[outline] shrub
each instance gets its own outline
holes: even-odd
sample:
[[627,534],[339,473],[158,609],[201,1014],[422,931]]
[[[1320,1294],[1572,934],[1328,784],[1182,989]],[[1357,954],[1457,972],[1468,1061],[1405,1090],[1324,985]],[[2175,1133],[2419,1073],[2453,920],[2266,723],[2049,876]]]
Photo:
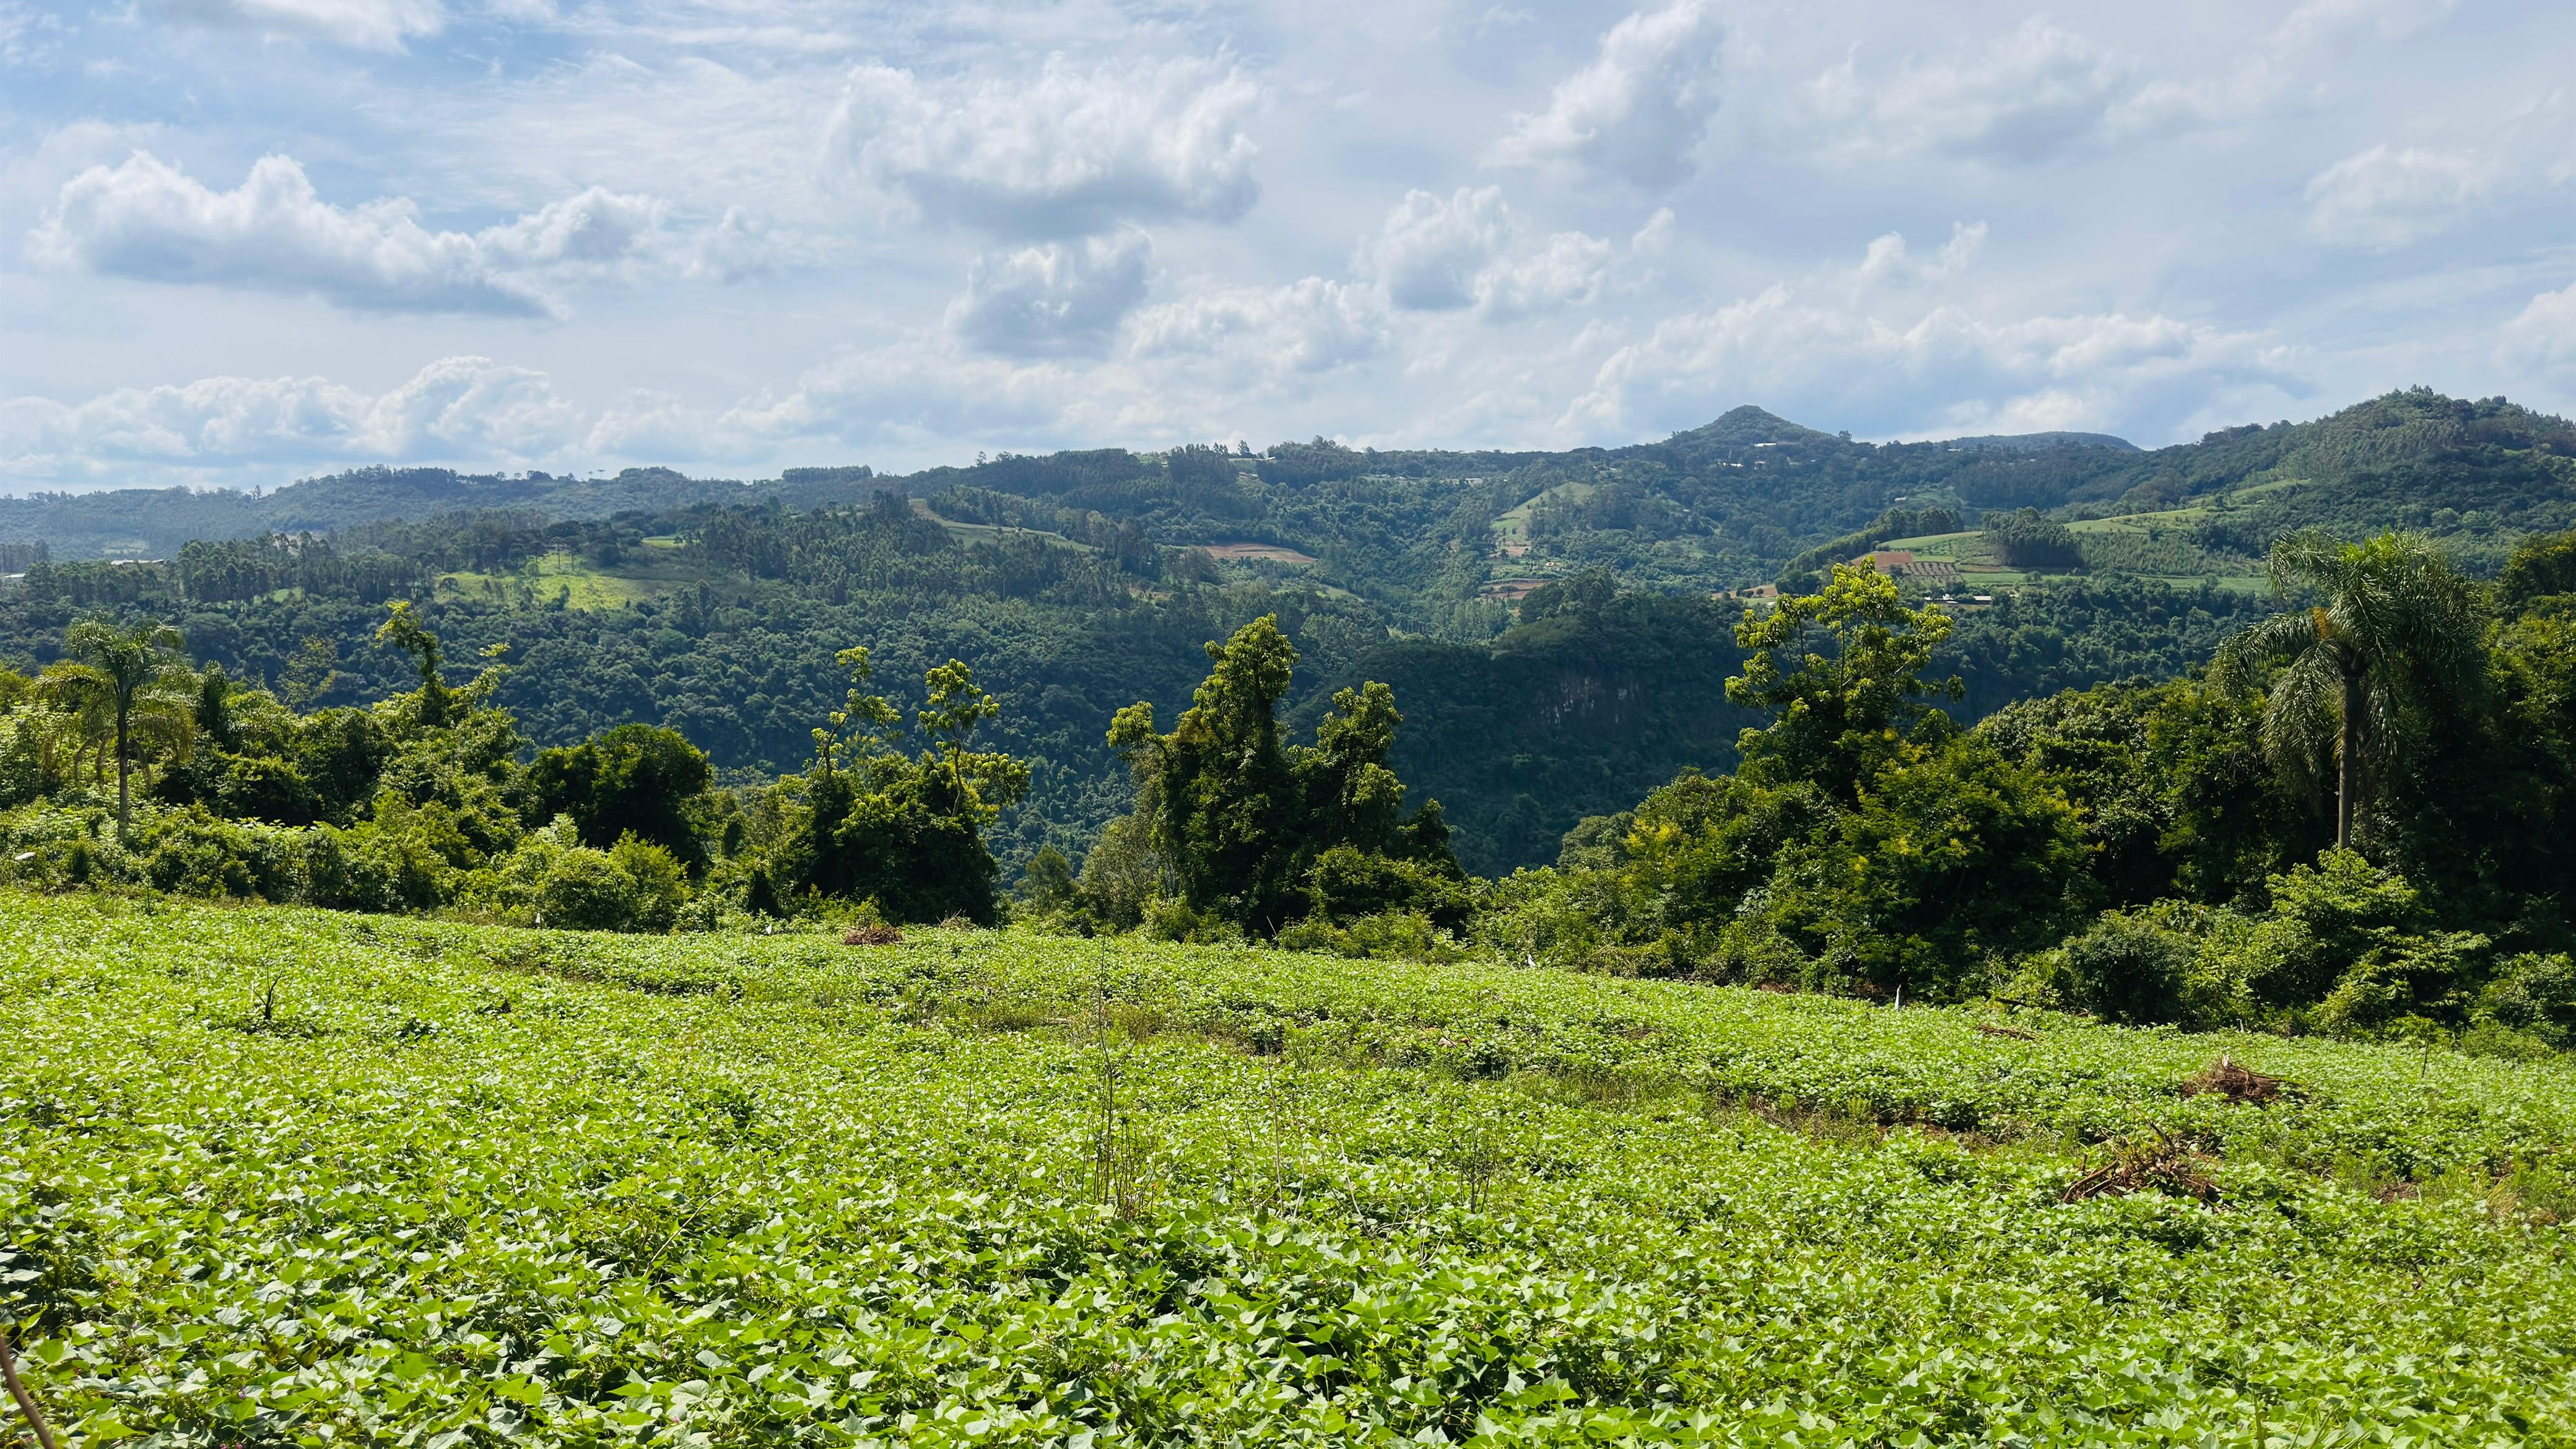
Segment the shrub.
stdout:
[[621,929],[661,932],[671,930],[687,897],[685,869],[676,856],[661,844],[644,841],[630,833],[621,836],[607,854],[611,863],[629,882],[628,918]]
[[2274,911],[2259,930],[2247,971],[2249,988],[2262,1003],[2277,1008],[2315,1003],[2330,993],[2356,963],[2416,925],[2422,912],[2419,894],[2402,876],[2373,866],[2357,852],[2336,848],[2321,853],[2315,866],[2302,865],[2268,878]]
[[2114,911],[2105,913],[2088,931],[2067,941],[2062,949],[2062,990],[2069,1003],[2110,1021],[2136,1025],[2179,1022],[2188,1016],[2187,997],[2198,944],[2191,936],[2171,929],[2146,915]]
[[1326,952],[1356,959],[1456,960],[1461,954],[1452,938],[1427,916],[1418,912],[1388,912],[1358,917],[1341,924],[1313,917],[1282,930],[1276,941],[1285,949]]
[[2476,1016],[2562,1049],[2576,1044],[2576,960],[2564,953],[2548,954],[2526,953],[2509,959],[2483,989],[2474,1008]]
[[2490,943],[2486,937],[2469,933],[2444,932],[2426,936],[2392,936],[2348,969],[2318,1008],[2316,1020],[2323,1029],[2343,1035],[2370,1036],[2424,1022],[2460,1020],[2467,1002],[2466,984],[2473,979]]
[[1462,880],[1425,862],[1366,853],[1345,844],[1321,853],[1308,875],[1314,912],[1330,924],[1395,914],[1425,917],[1447,930],[1463,927],[1474,906]]
[[685,870],[664,848],[625,835],[608,851],[578,845],[578,833],[569,818],[558,816],[550,826],[532,832],[477,880],[472,895],[477,904],[508,916],[532,919],[543,925],[571,929],[661,932],[674,927],[687,900]]
[[198,806],[182,812],[159,813],[140,821],[132,853],[139,857],[143,875],[154,888],[170,893],[208,897],[258,898],[276,902],[300,901],[306,893],[299,832],[213,818]]
[[2074,903],[2068,893],[2087,884],[2075,810],[2033,770],[2004,760],[1981,741],[1961,738],[1907,756],[1876,774],[1855,808],[1786,853],[1761,896],[1748,895],[1729,932],[1775,935],[1815,963],[1805,974],[1826,982],[1845,978],[1931,1000],[1948,999],[1986,988],[1995,957],[2040,949],[2061,936]]
[[1194,912],[1185,901],[1173,898],[1157,897],[1145,903],[1141,911],[1143,933],[1152,939],[1180,943],[1219,944],[1239,943],[1245,938],[1240,929],[1214,907]]

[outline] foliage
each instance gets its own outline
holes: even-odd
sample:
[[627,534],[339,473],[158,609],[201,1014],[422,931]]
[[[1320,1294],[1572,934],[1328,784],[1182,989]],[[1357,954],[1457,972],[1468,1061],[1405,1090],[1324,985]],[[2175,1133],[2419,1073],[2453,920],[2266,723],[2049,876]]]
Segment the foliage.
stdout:
[[2014,568],[2032,570],[2069,569],[2081,567],[2085,561],[2073,532],[2064,523],[2043,517],[2037,509],[2026,507],[2007,514],[1990,514],[1983,523],[1983,532],[1998,556]]
[[1112,723],[1109,741],[1129,759],[1138,781],[1138,811],[1191,912],[1214,912],[1240,930],[1268,936],[1316,911],[1328,918],[1415,910],[1454,923],[1465,917],[1465,897],[1437,801],[1405,813],[1405,788],[1386,763],[1402,720],[1389,687],[1376,682],[1338,692],[1310,747],[1282,745],[1276,709],[1288,691],[1297,655],[1274,618],[1264,616],[1206,649],[1213,668],[1170,734],[1157,734],[1150,702],[1123,708]]
[[1735,638],[1747,654],[1742,675],[1727,682],[1729,701],[1773,715],[1770,726],[1746,730],[1738,742],[1745,775],[1766,783],[1810,782],[1846,802],[1910,741],[1939,740],[1948,721],[1924,701],[1927,695],[1959,693],[1958,681],[1930,685],[1921,677],[1951,625],[1944,612],[1906,608],[1893,582],[1871,571],[1836,564],[1821,594],[1785,599],[1765,614],[1748,610]]
[[2325,602],[2253,627],[2231,640],[2218,657],[2222,675],[2242,678],[2277,663],[2268,691],[2263,740],[2278,766],[2295,778],[2315,778],[2320,760],[2331,758],[2337,775],[2337,844],[2348,845],[2365,795],[2396,766],[2403,747],[2473,704],[2484,679],[2479,644],[2481,623],[2468,586],[2441,552],[2424,539],[2392,534],[2354,545],[2311,532],[2281,539],[2270,555],[2275,588],[2284,598],[2313,590]]
[[583,844],[602,849],[629,835],[664,849],[689,868],[703,873],[707,851],[688,808],[706,793],[713,779],[705,757],[676,732],[647,725],[622,725],[578,746],[540,751],[529,769],[532,810],[545,817],[569,816]]
[[981,833],[1027,787],[1028,769],[1010,755],[967,748],[978,725],[998,713],[998,704],[975,686],[970,669],[953,660],[925,675],[926,704],[916,718],[931,747],[916,758],[903,754],[888,731],[902,720],[892,701],[865,691],[873,669],[867,648],[841,650],[838,658],[850,679],[845,706],[814,732],[816,761],[804,780],[785,836],[768,865],[768,878],[811,894],[868,902],[897,922],[937,921],[959,915],[986,925],[998,919],[997,866]]

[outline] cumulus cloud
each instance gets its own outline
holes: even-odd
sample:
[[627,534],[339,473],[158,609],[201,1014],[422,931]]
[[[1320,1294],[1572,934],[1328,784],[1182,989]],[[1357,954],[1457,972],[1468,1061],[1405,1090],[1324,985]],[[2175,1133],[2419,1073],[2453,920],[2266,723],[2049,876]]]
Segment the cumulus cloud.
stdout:
[[2508,363],[2576,382],[2576,283],[2566,288],[2534,296],[2524,310],[2502,328],[2500,353]]
[[1391,210],[1378,236],[1362,248],[1361,268],[1379,279],[1395,308],[1434,311],[1473,308],[1486,317],[1511,317],[1593,300],[1611,266],[1615,250],[1608,242],[1577,231],[1536,237],[1504,201],[1499,187],[1460,188],[1447,198],[1421,190],[1412,191]]
[[927,82],[907,71],[871,64],[853,73],[827,131],[826,154],[850,174],[904,199],[926,215],[1017,238],[1060,239],[1106,232],[1128,222],[1179,219],[1231,222],[1244,214],[1260,194],[1251,169],[1257,148],[1244,127],[1260,99],[1259,87],[1233,67],[1215,62],[1182,60],[1081,70],[1060,56],[1049,59],[1037,77]]
[[1374,289],[1312,276],[1282,286],[1209,289],[1139,311],[1131,330],[1134,355],[1147,359],[1191,358],[1211,361],[1239,380],[1249,381],[1263,374],[1316,374],[1356,363],[1384,351],[1390,339],[1384,305]]
[[205,24],[314,35],[348,47],[384,51],[400,51],[409,38],[436,35],[447,19],[439,0],[161,0],[151,7],[175,18]]
[[321,200],[298,162],[277,154],[260,159],[234,191],[214,191],[148,153],[138,151],[117,167],[93,166],[68,181],[32,238],[37,260],[135,279],[315,295],[355,311],[440,312],[561,317],[566,308],[540,284],[540,274],[613,263],[637,251],[661,224],[660,202],[593,188],[482,232],[429,231],[408,199],[389,198],[346,209]]
[[1613,177],[1650,190],[1669,189],[1692,176],[1703,138],[1718,107],[1723,31],[1708,0],[1678,0],[1661,10],[1633,12],[1603,35],[1595,61],[1556,85],[1544,110],[1516,115],[1491,156],[1499,164]]
[[1827,151],[1868,156],[1900,156],[1930,152],[2022,163],[2046,159],[2117,128],[2139,91],[2130,63],[2035,16],[1968,63],[1910,64],[1889,77],[1863,77],[1857,54],[1806,84],[1800,97],[1805,121]]
[[1068,403],[1087,389],[1082,381],[1053,362],[1025,365],[1001,359],[945,352],[931,339],[914,338],[847,354],[807,371],[786,395],[744,402],[718,416],[706,432],[719,439],[746,439],[772,445],[783,439],[828,439],[843,443],[909,445],[928,440],[1036,436],[1067,431]]
[[2493,160],[2468,151],[2425,148],[2393,149],[2382,144],[2340,161],[2311,179],[2305,191],[2310,229],[2322,240],[2341,245],[2386,249],[2402,246],[2451,228],[2483,203],[2497,185],[2499,168]]
[[1856,274],[1859,280],[1869,283],[1896,282],[1924,282],[1940,280],[1963,271],[1981,251],[1989,229],[1983,221],[1971,224],[1954,223],[1951,237],[1929,257],[1915,257],[1901,233],[1891,232],[1874,239],[1867,247]]
[[1599,366],[1590,388],[1566,413],[1567,425],[1638,427],[1698,416],[1746,396],[1794,396],[1884,407],[1899,399],[1914,414],[1976,420],[2102,417],[2155,391],[2197,395],[2224,381],[2282,377],[2282,358],[2258,339],[2152,313],[2107,312],[1991,320],[1946,303],[1891,320],[1867,303],[1845,303],[1785,282],[1718,308],[1667,318],[1644,339],[1618,349]]
[[465,460],[524,459],[547,454],[572,437],[579,421],[576,411],[554,395],[546,374],[477,357],[451,357],[431,363],[400,386],[373,395],[319,378],[209,378],[181,385],[120,389],[77,404],[30,397],[0,402],[0,473],[41,478],[79,477],[101,465],[143,463],[199,467],[334,460],[370,461],[448,458]]
[[1129,232],[1113,237],[1034,245],[979,258],[970,271],[966,292],[949,307],[946,320],[950,333],[976,351],[1010,357],[1099,357],[1107,351],[1120,323],[1146,296],[1150,243],[1141,233]]

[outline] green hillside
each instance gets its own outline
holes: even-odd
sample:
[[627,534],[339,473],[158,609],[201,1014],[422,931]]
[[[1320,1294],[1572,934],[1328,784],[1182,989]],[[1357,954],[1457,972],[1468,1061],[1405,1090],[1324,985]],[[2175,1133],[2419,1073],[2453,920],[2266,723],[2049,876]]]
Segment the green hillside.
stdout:
[[1873,1443],[2565,1445],[2575,1441],[2576,1287],[2564,1219],[2576,1210],[2576,1081],[2565,1064],[2511,1065],[2397,1048],[2113,1028],[2042,1013],[1885,1007],[1682,984],[939,930],[868,948],[824,936],[626,939],[311,913],[0,896],[0,991],[13,1031],[0,1063],[0,1287],[31,1389],[71,1443],[484,1443]]
[[[250,494],[131,492],[0,500],[0,541],[25,579],[0,586],[0,663],[51,663],[72,618],[106,608],[175,622],[194,657],[275,684],[311,638],[335,653],[326,705],[374,700],[403,685],[402,661],[369,643],[386,599],[411,598],[460,649],[508,648],[501,696],[536,745],[566,744],[633,720],[678,728],[726,770],[772,774],[803,765],[813,723],[838,697],[832,652],[864,639],[906,676],[951,656],[971,663],[1004,705],[996,739],[1036,767],[1033,789],[1001,834],[1014,863],[1050,842],[1078,855],[1125,794],[1103,734],[1111,711],[1140,697],[1175,710],[1198,673],[1200,645],[1265,612],[1279,612],[1300,652],[1303,719],[1340,687],[1386,677],[1421,728],[1407,734],[1405,772],[1448,805],[1463,859],[1480,872],[1545,861],[1577,820],[1624,806],[1684,765],[1725,768],[1739,720],[1719,702],[1736,608],[1691,602],[1886,546],[1956,570],[1904,582],[1923,597],[1953,596],[1958,626],[1942,660],[1964,677],[1972,715],[2039,692],[2188,669],[2261,608],[2258,557],[2279,534],[2316,523],[2355,535],[2399,525],[2430,533],[2482,572],[2525,532],[2576,524],[2576,429],[2512,406],[2412,392],[2376,399],[2312,423],[2229,430],[2153,452],[2090,433],[1872,446],[1744,408],[1655,444],[1549,453],[1356,451],[1319,440],[1246,456],[1210,448],[1014,455],[892,479],[854,465],[744,485],[639,469],[606,479],[468,477],[438,470],[372,469]],[[2002,559],[1981,520],[2028,508],[2072,551],[2047,567]],[[1645,596],[1666,601],[1607,611],[1591,602],[1534,631],[1520,601],[1581,583],[1584,600]],[[99,553],[166,560],[109,567]]]

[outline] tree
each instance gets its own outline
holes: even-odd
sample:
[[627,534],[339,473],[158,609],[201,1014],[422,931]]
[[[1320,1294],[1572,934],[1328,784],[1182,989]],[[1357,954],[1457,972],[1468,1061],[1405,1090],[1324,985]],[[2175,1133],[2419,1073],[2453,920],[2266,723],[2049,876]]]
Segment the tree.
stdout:
[[2518,608],[2540,598],[2576,593],[2576,532],[2529,538],[2512,551],[2497,580],[2498,596],[2507,604]]
[[125,627],[104,619],[91,618],[75,622],[65,636],[69,651],[80,661],[64,673],[65,683],[90,698],[112,720],[112,739],[118,779],[118,829],[121,842],[130,827],[130,775],[137,734],[164,736],[183,749],[187,742],[186,670],[177,629],[151,621]]
[[2472,589],[2435,545],[2417,536],[2393,533],[2353,545],[2312,530],[2278,540],[2270,554],[2270,576],[2277,596],[2315,593],[2323,602],[2252,626],[2229,640],[2218,657],[2222,678],[2246,678],[2276,664],[2263,717],[2263,740],[2276,765],[2304,783],[2315,779],[2317,762],[2331,752],[2336,770],[2336,846],[2349,849],[2361,799],[2427,722],[2453,714],[2478,693],[2483,682],[2482,622]]
[[916,718],[933,747],[915,759],[904,754],[888,731],[902,719],[890,701],[865,691],[872,670],[867,649],[853,647],[835,656],[851,677],[845,705],[813,732],[817,758],[805,781],[805,807],[783,850],[778,874],[799,887],[847,899],[873,900],[888,917],[901,921],[939,920],[957,914],[985,924],[997,918],[994,884],[999,868],[982,836],[1003,808],[1023,797],[1029,780],[1027,765],[1005,754],[970,749],[972,732],[1000,711],[962,662],[952,660],[925,676],[926,705]]
[[409,600],[396,600],[389,605],[389,616],[375,636],[377,644],[399,649],[410,657],[421,680],[417,716],[419,725],[434,729],[446,724],[451,710],[452,691],[443,683],[440,648],[437,636],[420,623]]
[[628,834],[663,848],[694,874],[703,872],[706,857],[689,810],[704,795],[713,777],[705,756],[676,731],[632,723],[614,728],[579,746],[542,750],[529,772],[534,818],[571,817],[582,845],[605,850]]
[[1783,598],[1765,615],[1748,608],[1735,636],[1748,653],[1743,673],[1725,684],[1729,701],[1773,714],[1773,724],[1740,735],[1741,773],[1767,786],[1807,779],[1845,803],[1855,799],[1861,786],[1909,740],[1945,737],[1949,722],[1925,696],[1961,697],[1962,685],[1956,678],[1930,685],[1922,677],[1936,650],[1949,636],[1951,619],[1939,610],[1905,608],[1894,582],[1870,570],[1836,565],[1821,594]]
[[1292,842],[1300,797],[1280,744],[1276,711],[1289,686],[1297,654],[1272,615],[1246,624],[1224,643],[1204,646],[1213,666],[1170,735],[1157,735],[1152,706],[1142,702],[1117,711],[1108,739],[1149,782],[1139,795],[1153,806],[1153,832],[1181,887],[1184,900],[1196,911],[1220,905],[1237,924],[1273,929],[1294,917],[1297,884]]
[[[1283,747],[1275,713],[1290,684],[1297,655],[1273,616],[1263,616],[1206,650],[1214,666],[1170,735],[1155,733],[1152,706],[1140,702],[1117,712],[1109,742],[1129,759],[1138,780],[1138,811],[1192,911],[1216,911],[1240,928],[1269,935],[1317,910],[1333,915],[1372,908],[1456,914],[1449,885],[1461,879],[1437,801],[1405,814],[1404,787],[1387,764],[1401,720],[1390,687],[1377,681],[1337,692],[1312,746]],[[1410,863],[1411,869],[1384,871],[1353,856]],[[1320,878],[1317,863],[1338,849],[1346,853]]]

